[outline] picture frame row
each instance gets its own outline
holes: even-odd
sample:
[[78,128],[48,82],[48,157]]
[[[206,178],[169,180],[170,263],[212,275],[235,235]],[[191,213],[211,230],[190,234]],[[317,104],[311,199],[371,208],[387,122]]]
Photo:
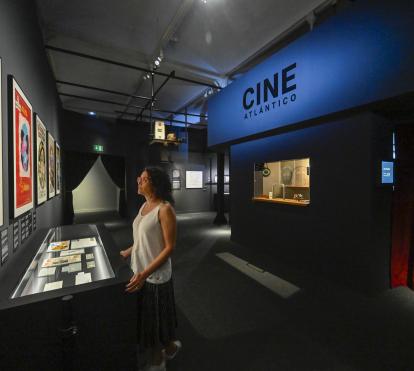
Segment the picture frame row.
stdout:
[[39,205],[61,193],[61,151],[60,146],[48,130],[38,114],[33,111],[33,108],[14,76],[8,75],[9,101],[10,122],[9,127],[9,147],[12,151],[10,166],[10,186],[11,191],[10,198],[12,207],[10,211],[11,217],[15,218],[34,208],[34,204]]

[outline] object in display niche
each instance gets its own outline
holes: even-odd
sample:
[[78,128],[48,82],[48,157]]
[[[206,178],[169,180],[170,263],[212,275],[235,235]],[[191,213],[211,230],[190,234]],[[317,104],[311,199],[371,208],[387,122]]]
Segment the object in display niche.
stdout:
[[181,188],[181,181],[177,180],[173,180],[172,183],[172,190],[180,190]]
[[70,245],[70,241],[68,239],[67,241],[63,241],[51,242],[48,247],[47,252],[52,252],[68,250]]
[[186,188],[189,189],[201,189],[203,186],[203,172],[201,171],[186,171]]
[[64,265],[80,262],[81,262],[81,255],[72,255],[64,257],[49,258],[45,259],[42,264],[42,268]]
[[271,171],[266,163],[265,162],[262,172],[263,177],[267,177],[270,176],[271,172]]
[[44,277],[48,276],[55,275],[56,271],[56,267],[52,267],[50,268],[41,268],[38,274],[38,277]]
[[[4,225],[3,224],[3,177],[0,177],[0,226]],[[2,120],[3,116],[2,109],[2,79],[1,80],[2,72],[2,61],[0,57],[0,128],[3,128],[3,124]],[[0,170],[1,172],[3,168],[2,163],[3,159],[2,158],[2,150],[3,146],[2,133],[3,130],[0,130]]]
[[[300,206],[307,206],[310,202],[310,158],[285,160],[275,162],[259,163],[255,164],[254,169],[254,193],[253,200],[258,201],[263,201],[288,204]],[[264,171],[267,167],[270,173],[265,177]]]
[[92,247],[97,245],[97,242],[95,238],[93,237],[89,237],[87,238],[86,238],[71,240],[71,249],[81,249],[89,247]]
[[60,253],[60,257],[69,256],[69,255],[84,254],[85,252],[85,250],[83,249],[77,249],[75,250],[71,250],[63,251]]
[[286,185],[290,185],[292,181],[293,171],[293,170],[290,164],[289,165],[287,160],[282,168],[282,183]]
[[95,266],[95,261],[87,261],[87,269],[95,268],[96,264]]
[[44,292],[49,291],[60,289],[63,287],[63,281],[55,281],[57,282],[46,283],[44,287]]
[[37,187],[37,204],[39,205],[47,200],[47,134],[46,127],[40,119],[38,115],[36,115],[36,161]]
[[25,95],[18,85],[14,78],[10,77],[11,81],[12,107],[12,127],[13,137],[12,141],[13,145],[13,163],[12,167],[14,176],[13,181],[13,216],[16,217],[28,211],[33,208],[33,129],[33,118],[32,107]]
[[56,167],[55,171],[56,175],[56,195],[60,194],[61,192],[61,154],[60,147],[57,142],[56,144],[55,142],[56,147],[55,150],[55,159]]
[[94,257],[93,253],[89,253],[91,254],[86,254],[86,260],[90,260],[94,259]]
[[163,140],[165,140],[165,125],[163,121],[155,121],[154,128],[154,139]]
[[49,132],[48,134],[48,187],[48,195],[49,199],[55,196],[56,191],[55,186],[56,178],[55,169],[56,171],[55,160],[55,141],[53,137]]
[[75,285],[79,285],[88,283],[92,282],[91,275],[91,273],[80,272],[76,275],[75,280]]

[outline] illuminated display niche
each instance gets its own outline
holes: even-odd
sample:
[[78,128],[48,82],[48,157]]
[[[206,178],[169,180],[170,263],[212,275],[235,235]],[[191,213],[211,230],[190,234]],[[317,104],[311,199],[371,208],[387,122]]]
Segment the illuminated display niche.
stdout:
[[261,163],[255,163],[254,168],[254,191],[253,200],[258,201],[289,204],[299,206],[307,206],[310,202],[310,158],[303,159],[281,160],[281,161]]

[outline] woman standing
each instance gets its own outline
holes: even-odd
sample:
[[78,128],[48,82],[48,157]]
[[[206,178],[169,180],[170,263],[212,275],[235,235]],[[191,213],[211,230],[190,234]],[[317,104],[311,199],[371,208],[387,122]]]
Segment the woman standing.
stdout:
[[138,341],[141,348],[151,351],[151,364],[148,370],[155,371],[165,371],[165,360],[173,359],[181,347],[181,343],[175,338],[175,330],[177,323],[172,278],[172,269],[170,257],[175,246],[176,236],[176,220],[171,191],[171,183],[167,174],[161,169],[154,167],[147,167],[137,179],[138,185],[138,194],[143,195],[146,199],[133,223],[133,246],[119,253],[125,258],[131,255],[131,268],[134,273],[125,290],[130,293],[140,290],[138,297]]

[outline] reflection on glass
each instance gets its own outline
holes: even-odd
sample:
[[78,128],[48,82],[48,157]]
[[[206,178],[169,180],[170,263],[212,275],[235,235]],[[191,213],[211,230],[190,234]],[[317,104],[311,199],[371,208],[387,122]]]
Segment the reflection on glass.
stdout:
[[270,200],[276,202],[292,201],[288,203],[310,204],[310,158],[303,159],[297,159],[263,163],[255,163],[254,174],[254,199],[259,200]]
[[74,225],[53,228],[49,230],[30,264],[11,297],[15,298],[77,285],[116,277],[115,276],[109,261],[97,228],[95,225]]

